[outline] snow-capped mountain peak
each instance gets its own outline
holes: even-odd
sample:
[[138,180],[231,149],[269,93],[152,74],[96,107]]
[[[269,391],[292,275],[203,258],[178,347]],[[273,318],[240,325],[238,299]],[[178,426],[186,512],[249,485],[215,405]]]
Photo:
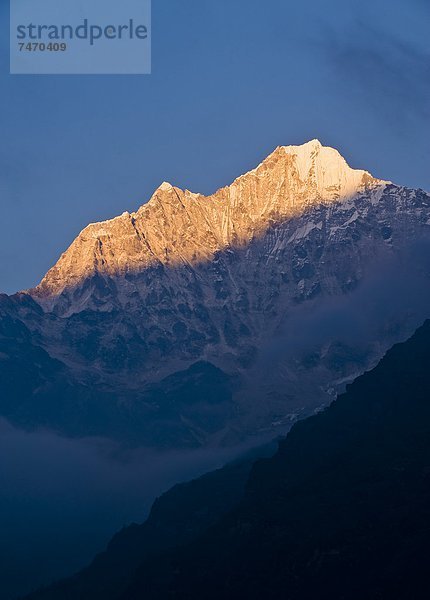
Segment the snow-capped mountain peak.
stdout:
[[241,247],[257,237],[261,237],[273,225],[299,216],[320,205],[346,201],[363,194],[380,194],[387,183],[374,178],[366,171],[352,169],[334,148],[323,147],[317,139],[300,146],[282,146],[275,149],[258,167],[239,177],[229,186],[221,189],[208,197],[177,188],[165,181],[161,184],[147,203],[134,213],[125,213],[113,219],[93,224],[84,229],[35,290],[30,291],[34,298],[48,310],[52,309],[60,295],[73,291],[96,274],[111,277],[140,272],[159,264],[171,266],[188,265],[213,259],[216,253],[231,247]]

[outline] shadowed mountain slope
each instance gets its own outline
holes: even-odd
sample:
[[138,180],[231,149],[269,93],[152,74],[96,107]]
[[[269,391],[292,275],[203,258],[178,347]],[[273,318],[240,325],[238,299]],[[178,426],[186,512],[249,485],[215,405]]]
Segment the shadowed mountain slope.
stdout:
[[425,599],[429,594],[428,572],[430,565],[430,324],[428,320],[410,340],[391,349],[377,367],[359,378],[325,412],[296,424],[275,456],[257,463],[251,474],[245,495],[239,506],[196,542],[180,550],[146,562],[123,600],[178,598],[190,600],[197,598],[282,598],[294,600],[316,598],[336,600],[381,599]]
[[99,556],[91,567],[77,576],[31,596],[31,600],[110,599],[114,600],[215,599],[261,598],[295,600],[318,598],[325,600],[419,600],[428,598],[430,588],[428,581],[430,535],[430,320],[406,342],[393,347],[375,368],[360,377],[326,410],[295,425],[274,456],[257,461],[252,468],[249,463],[236,464],[174,489],[156,502],[146,524],[126,530],[115,537],[104,555]]
[[[337,151],[314,140],[302,146],[280,146],[256,168],[207,198],[163,183],[148,203],[134,213],[90,225],[82,232],[34,290],[0,299],[0,415],[27,429],[43,426],[70,436],[104,436],[134,445],[173,447],[232,445],[263,436],[284,434],[294,421],[329,403],[347,382],[375,364],[391,344],[406,338],[427,315],[430,292],[428,234],[430,219],[430,196],[422,190],[412,190],[374,178],[367,172],[350,168]],[[11,345],[10,325],[16,328],[18,345]],[[26,368],[30,371],[25,383],[17,381]],[[344,323],[335,322],[337,314],[344,314]],[[423,249],[411,248],[423,239]]]

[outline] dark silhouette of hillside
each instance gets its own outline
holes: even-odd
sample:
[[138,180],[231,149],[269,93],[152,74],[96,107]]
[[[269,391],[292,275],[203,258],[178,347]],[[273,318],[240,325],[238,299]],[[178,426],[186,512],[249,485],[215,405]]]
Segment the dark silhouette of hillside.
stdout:
[[[35,600],[62,600],[78,598],[153,599],[276,599],[301,600],[314,598],[332,600],[414,600],[429,597],[430,538],[430,321],[426,321],[410,340],[391,349],[376,368],[360,377],[326,410],[295,425],[273,457],[259,460],[254,464],[244,491],[243,482],[248,476],[249,465],[221,470],[180,488],[179,500],[173,493],[167,503],[155,505],[139,543],[143,544],[127,566],[128,580],[123,579],[112,595],[94,587],[92,595],[76,595],[76,581],[84,581],[90,571],[31,597]],[[132,528],[126,536],[118,535],[101,561],[93,563],[92,572],[110,588],[110,581],[121,576],[124,558],[130,555],[134,533]],[[206,512],[211,518],[198,518]]]
[[88,567],[76,575],[37,592],[31,595],[32,600],[47,600],[59,598],[71,600],[90,600],[96,598],[107,600],[116,599],[124,592],[134,576],[136,570],[145,558],[170,550],[194,539],[203,531],[215,523],[238,503],[243,494],[250,471],[257,457],[273,455],[276,450],[277,442],[272,442],[266,445],[248,452],[240,458],[217,470],[189,482],[176,485],[155,501],[147,521],[140,525],[136,524],[126,527],[113,538],[104,552],[98,555]]
[[314,598],[335,600],[382,599],[420,599],[429,597],[430,535],[430,324],[428,320],[410,340],[391,349],[376,368],[360,377],[327,410],[294,426],[274,457],[257,463],[252,471],[245,495],[238,507],[188,547],[145,562],[131,587],[121,598],[128,600],[140,598],[220,599],[255,598],[300,600]]

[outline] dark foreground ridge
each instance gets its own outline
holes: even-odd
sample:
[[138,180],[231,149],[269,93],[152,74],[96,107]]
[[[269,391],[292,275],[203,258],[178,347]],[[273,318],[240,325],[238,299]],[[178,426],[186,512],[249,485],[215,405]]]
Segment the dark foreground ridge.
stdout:
[[[225,499],[228,494],[232,505],[216,522],[206,519],[194,521],[192,537],[177,535],[177,523],[185,522],[189,509],[198,502],[210,512],[215,488],[203,485],[204,478],[182,489],[186,493],[169,513],[159,514],[158,531],[165,531],[170,542],[162,547],[149,534],[146,542],[152,550],[142,552],[139,566],[129,582],[122,581],[123,591],[115,595],[99,594],[76,596],[72,580],[49,590],[32,596],[32,600],[62,600],[78,598],[115,598],[119,600],[164,599],[259,599],[384,600],[429,598],[430,531],[430,324],[428,320],[410,340],[391,349],[376,368],[360,377],[325,411],[294,426],[274,457],[256,461],[243,493],[234,473],[216,484],[216,497]],[[126,556],[130,549],[126,545],[106,562],[99,573],[109,583],[113,571],[121,573],[122,565],[117,556]]]
[[194,539],[240,502],[252,467],[257,457],[273,455],[277,446],[276,441],[248,452],[242,457],[217,470],[192,481],[176,485],[155,501],[147,521],[140,525],[134,524],[125,528],[113,538],[104,552],[98,555],[90,566],[76,575],[30,595],[31,600],[48,600],[52,599],[87,600],[95,599],[112,600],[119,598],[125,591],[132,580],[135,572],[144,559],[162,553]]

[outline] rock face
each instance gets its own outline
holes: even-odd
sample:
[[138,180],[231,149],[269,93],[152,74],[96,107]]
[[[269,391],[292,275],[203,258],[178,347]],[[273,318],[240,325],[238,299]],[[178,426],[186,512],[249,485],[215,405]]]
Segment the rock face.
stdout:
[[[224,443],[253,434],[273,432],[328,401],[347,380],[371,366],[392,343],[408,335],[427,314],[422,314],[430,296],[425,271],[421,290],[400,307],[362,329],[360,341],[334,331],[324,333],[318,324],[309,332],[309,321],[334,299],[349,304],[369,282],[376,261],[398,261],[412,241],[428,235],[430,196],[421,190],[412,190],[373,178],[368,172],[351,169],[337,151],[314,140],[304,145],[279,147],[254,170],[207,198],[163,183],[148,202],[136,212],[86,227],[36,288],[9,300],[16,320],[30,332],[32,341],[65,369],[68,383],[68,412],[44,420],[43,424],[76,434],[94,433],[127,438],[131,428],[135,440],[158,445],[167,431],[168,445]],[[38,422],[38,399],[50,388],[50,398],[62,396],[47,378],[33,395],[27,396],[18,421]],[[220,404],[207,399],[207,387],[198,385],[208,372],[220,385]],[[172,378],[183,382],[178,403],[170,391]],[[201,391],[193,410],[185,410],[187,396],[195,397],[195,388]],[[355,303],[351,324],[367,310]],[[299,329],[299,345],[291,346],[293,326]],[[387,276],[383,268],[375,278],[383,283]],[[415,260],[408,263],[408,268],[423,269]],[[22,407],[22,398],[8,403]],[[308,334],[300,334],[301,322]]]
[[[255,169],[209,197],[178,189],[165,182],[156,191],[150,201],[135,213],[126,212],[112,220],[90,225],[85,228],[46,276],[38,287],[29,293],[47,310],[66,315],[91,307],[110,309],[115,303],[115,298],[103,296],[95,283],[90,293],[85,283],[92,278],[122,278],[121,285],[127,287],[126,280],[133,280],[132,287],[116,299],[121,303],[135,291],[140,296],[137,302],[148,300],[148,286],[146,281],[135,280],[136,276],[154,268],[173,269],[184,268],[192,271],[202,263],[212,262],[220,252],[244,249],[263,238],[273,226],[282,225],[285,221],[303,217],[317,205],[322,208],[341,201],[348,211],[348,201],[359,195],[367,195],[374,200],[379,198],[387,183],[373,178],[368,172],[351,169],[335,149],[321,146],[320,141],[315,140],[302,146],[279,147]],[[282,242],[283,246],[305,237],[315,228],[321,231],[324,223],[306,219],[306,225]],[[270,249],[270,257],[274,259],[281,249],[279,245]]]

